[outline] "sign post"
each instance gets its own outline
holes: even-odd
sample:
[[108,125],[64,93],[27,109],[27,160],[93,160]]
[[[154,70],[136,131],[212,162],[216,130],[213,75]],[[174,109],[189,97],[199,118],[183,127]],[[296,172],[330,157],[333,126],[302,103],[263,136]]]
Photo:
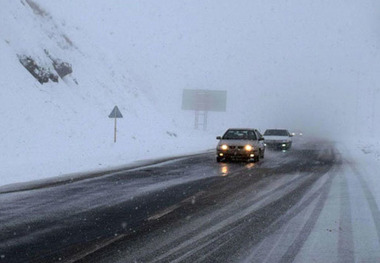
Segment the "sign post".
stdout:
[[120,111],[116,105],[110,114],[109,117],[110,118],[114,118],[114,143],[116,143],[117,133],[117,118],[123,118],[123,117]]

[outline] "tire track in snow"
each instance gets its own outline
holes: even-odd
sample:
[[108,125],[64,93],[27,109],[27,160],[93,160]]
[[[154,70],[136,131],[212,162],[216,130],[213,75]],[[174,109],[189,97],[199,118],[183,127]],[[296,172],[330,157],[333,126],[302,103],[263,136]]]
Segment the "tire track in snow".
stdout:
[[320,215],[328,196],[332,182],[334,176],[330,175],[329,179],[321,190],[321,194],[320,195],[317,203],[309,218],[301,230],[296,238],[282,257],[281,256],[280,262],[293,262],[295,258],[303,246],[305,242],[311,233]]
[[[156,258],[151,262],[177,262],[179,259],[186,262],[197,262],[201,261],[197,255],[203,254],[202,259],[223,248],[225,244],[231,241],[227,234],[234,232],[247,232],[243,230],[256,223],[247,223],[245,219],[251,217],[254,211],[264,209],[276,200],[280,202],[281,198],[301,189],[310,183],[310,180],[314,181],[313,176],[311,175],[304,177],[297,177],[292,179],[277,187],[271,191],[258,198],[250,201],[245,206],[241,207],[242,211],[236,214],[231,215],[223,221],[216,225],[212,224],[211,228],[206,231],[201,231],[199,235],[185,240],[181,242],[177,239],[178,244],[176,246],[166,253]],[[317,192],[305,202],[309,203],[319,196],[321,192]],[[263,203],[261,209],[260,207],[259,203]],[[290,218],[294,217],[296,214],[292,214]],[[269,203],[265,200],[269,199]],[[298,214],[300,210],[296,210]],[[278,223],[274,225],[278,226]]]
[[342,175],[342,180],[340,184],[340,215],[338,237],[338,262],[346,263],[351,262],[355,262],[354,247],[355,249],[354,243],[352,223],[352,218],[350,197],[346,175]]
[[351,168],[358,179],[362,189],[365,197],[370,209],[374,224],[376,228],[377,235],[379,243],[380,243],[380,212],[379,207],[376,201],[375,197],[369,187],[360,171],[353,165],[351,163]]
[[[270,230],[268,230],[267,238],[266,238],[256,246],[252,252],[241,262],[247,263],[254,262],[278,262],[282,255],[286,252],[287,248],[281,253],[283,242],[289,242],[290,245],[295,239],[300,230],[295,230],[306,224],[305,219],[299,220],[295,219],[300,215],[306,219],[308,219],[313,211],[321,195],[323,189],[328,181],[329,177],[326,178],[320,178],[311,191],[302,198],[298,205],[293,208],[284,216],[275,222],[270,228],[274,229],[279,228],[279,230],[274,230],[272,234]],[[310,209],[310,212],[306,211]]]

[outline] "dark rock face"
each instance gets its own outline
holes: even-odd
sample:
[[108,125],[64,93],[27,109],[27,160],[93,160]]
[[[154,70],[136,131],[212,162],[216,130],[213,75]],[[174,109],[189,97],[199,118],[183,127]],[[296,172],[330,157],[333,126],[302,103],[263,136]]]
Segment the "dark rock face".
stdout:
[[54,82],[58,82],[58,76],[50,71],[50,69],[42,67],[37,64],[34,59],[29,56],[21,55],[19,55],[19,60],[22,65],[29,71],[31,75],[37,79],[41,84],[46,83],[50,80]]
[[62,78],[67,75],[72,73],[72,67],[69,63],[61,61],[62,60],[56,59],[54,60],[53,61],[53,66],[59,76]]
[[65,62],[58,58],[56,58],[50,54],[48,50],[44,49],[44,51],[45,53],[52,62],[52,64],[54,68],[58,75],[62,78],[69,74],[70,74],[73,72],[72,67],[72,65],[66,62]]

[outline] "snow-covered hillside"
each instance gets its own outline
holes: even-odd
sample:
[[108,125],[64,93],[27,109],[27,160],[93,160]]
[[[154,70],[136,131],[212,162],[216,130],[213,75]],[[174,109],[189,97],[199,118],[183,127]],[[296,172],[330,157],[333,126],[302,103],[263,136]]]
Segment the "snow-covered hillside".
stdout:
[[[126,164],[136,160],[162,156],[168,156],[208,149],[216,144],[214,134],[190,130],[179,120],[174,120],[161,112],[156,103],[156,98],[148,79],[128,69],[133,67],[130,62],[116,56],[112,51],[100,46],[90,38],[80,25],[67,25],[65,20],[55,18],[48,8],[35,0],[23,0],[19,1],[1,1],[0,16],[0,105],[1,113],[0,146],[0,161],[1,165],[0,180],[1,185],[88,170]],[[19,60],[19,56],[30,57],[41,67],[57,75],[52,63],[52,58],[71,64],[73,72],[59,79],[58,83],[51,81],[41,84],[26,70]],[[125,118],[118,120],[118,143],[113,143],[113,133],[114,121],[107,117],[116,104]],[[70,22],[70,15],[81,13],[73,10],[65,16]],[[168,99],[172,94],[161,94],[160,100]],[[59,12],[59,5],[53,5],[52,10]]]

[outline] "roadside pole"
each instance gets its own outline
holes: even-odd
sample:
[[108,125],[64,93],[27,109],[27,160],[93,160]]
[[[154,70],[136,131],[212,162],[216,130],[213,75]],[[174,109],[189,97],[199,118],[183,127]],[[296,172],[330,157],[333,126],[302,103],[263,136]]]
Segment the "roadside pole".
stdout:
[[123,118],[123,117],[120,111],[116,105],[108,117],[110,118],[114,118],[114,143],[116,143],[117,137],[117,118]]
[[116,143],[117,129],[117,119],[115,116],[114,121],[115,125],[114,126],[114,143]]

